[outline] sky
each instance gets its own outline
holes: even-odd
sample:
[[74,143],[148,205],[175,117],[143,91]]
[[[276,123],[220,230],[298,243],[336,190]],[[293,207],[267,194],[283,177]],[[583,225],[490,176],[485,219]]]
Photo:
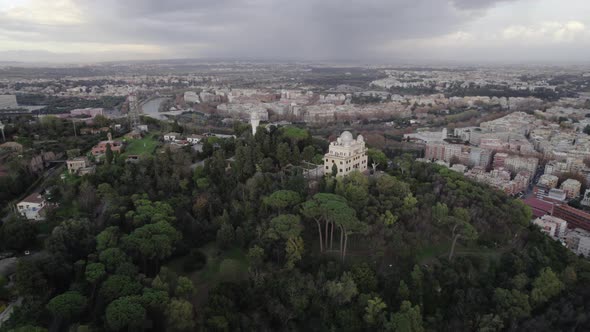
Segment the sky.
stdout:
[[381,62],[526,63],[545,63],[562,64],[590,62],[590,0],[165,0],[0,0],[0,61],[67,62],[84,62],[183,58],[284,60]]

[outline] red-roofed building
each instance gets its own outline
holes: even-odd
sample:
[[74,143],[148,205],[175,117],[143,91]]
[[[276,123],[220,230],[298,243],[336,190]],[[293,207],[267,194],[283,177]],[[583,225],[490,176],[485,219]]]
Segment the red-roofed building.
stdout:
[[109,140],[110,141],[103,141],[99,142],[96,146],[92,148],[92,151],[91,151],[94,156],[102,155],[102,154],[106,153],[107,148],[107,144],[110,144],[111,151],[114,152],[120,152],[122,148],[123,144],[122,142]]
[[551,215],[553,212],[553,203],[536,198],[532,197],[528,197],[530,198],[526,198],[523,202],[532,209],[533,215],[535,218],[539,218],[546,215]]
[[556,204],[553,209],[552,216],[560,218],[568,222],[568,228],[574,229],[575,228],[579,228],[590,232],[590,214],[578,209],[572,207],[566,204]]
[[30,220],[44,220],[45,216],[43,211],[47,204],[45,200],[41,194],[37,193],[33,193],[17,204],[17,209],[20,214],[26,218]]

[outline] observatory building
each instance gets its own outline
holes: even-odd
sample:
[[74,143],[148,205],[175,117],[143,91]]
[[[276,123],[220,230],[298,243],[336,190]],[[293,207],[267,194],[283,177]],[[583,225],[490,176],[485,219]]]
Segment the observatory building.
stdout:
[[343,131],[337,141],[330,143],[329,152],[324,157],[324,174],[331,174],[333,166],[335,164],[338,170],[337,176],[341,176],[349,174],[352,170],[357,170],[361,172],[366,172],[368,165],[368,158],[366,152],[367,151],[363,136],[359,134],[355,140],[349,131]]

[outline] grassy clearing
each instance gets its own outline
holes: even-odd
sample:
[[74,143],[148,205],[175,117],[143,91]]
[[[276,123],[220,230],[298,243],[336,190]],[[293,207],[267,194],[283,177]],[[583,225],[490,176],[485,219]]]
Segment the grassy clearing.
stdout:
[[[416,253],[416,261],[421,264],[430,263],[440,258],[447,258],[450,252],[452,243],[450,239],[448,241],[423,247]],[[492,259],[496,259],[500,257],[502,253],[502,249],[494,249],[476,246],[475,245],[469,246],[465,246],[457,242],[455,250],[454,257],[465,256],[485,256]]]
[[140,139],[132,139],[127,141],[127,145],[125,149],[125,155],[152,155],[159,143],[157,137],[154,135],[150,135]]
[[167,266],[179,275],[183,275],[189,277],[192,281],[197,291],[193,300],[193,304],[201,304],[206,302],[208,292],[221,282],[237,282],[248,278],[248,270],[249,264],[248,259],[244,250],[240,248],[234,248],[220,252],[215,243],[211,243],[199,249],[207,256],[207,263],[201,270],[190,273],[184,272],[183,267],[186,257],[180,257],[170,262]]
[[[446,242],[435,244],[430,245],[422,248],[416,254],[416,261],[423,264],[439,257],[450,252],[451,242]],[[457,244],[456,250],[459,249],[459,244]]]

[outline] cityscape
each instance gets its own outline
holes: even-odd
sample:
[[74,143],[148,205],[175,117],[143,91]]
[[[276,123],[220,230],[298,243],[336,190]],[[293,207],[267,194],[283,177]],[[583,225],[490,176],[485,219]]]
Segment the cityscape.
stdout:
[[99,331],[576,331],[590,331],[590,109],[590,4],[580,0],[562,6],[555,0],[473,1],[376,1],[275,3],[234,0],[216,3],[134,1],[127,3],[0,1],[0,332]]

